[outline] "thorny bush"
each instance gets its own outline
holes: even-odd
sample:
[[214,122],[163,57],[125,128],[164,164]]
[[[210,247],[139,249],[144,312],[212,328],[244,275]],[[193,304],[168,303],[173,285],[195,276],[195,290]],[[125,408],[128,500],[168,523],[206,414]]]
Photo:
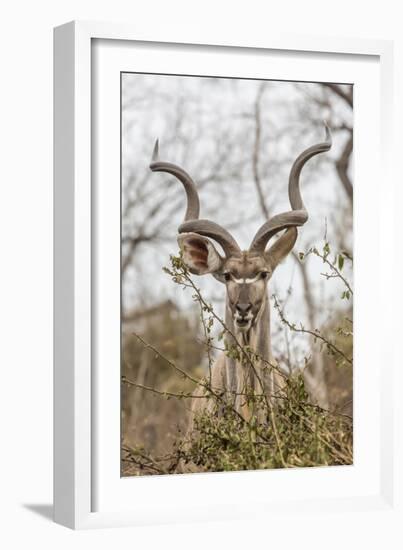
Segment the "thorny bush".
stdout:
[[[195,388],[199,385],[204,386],[205,398],[214,401],[213,412],[200,414],[195,420],[193,433],[185,435],[179,434],[172,453],[154,458],[144,448],[123,446],[122,452],[123,460],[131,464],[136,475],[153,474],[164,474],[187,471],[209,472],[216,471],[252,470],[271,468],[321,466],[353,464],[353,431],[352,418],[347,415],[324,409],[317,405],[308,394],[305,388],[303,373],[299,370],[286,377],[284,388],[277,393],[274,406],[262,395],[246,390],[244,395],[255,414],[247,421],[234,410],[232,396],[221,393],[211,386],[209,374],[200,382],[160,353],[157,349],[137,335],[143,345],[151,349],[170,366],[180,376],[193,384]],[[220,342],[228,331],[224,323],[206,301],[192,279],[180,256],[171,256],[171,267],[163,269],[177,285],[191,290],[193,299],[199,306],[210,373],[215,349],[221,349],[229,356],[236,357],[245,356],[248,361],[255,362],[260,358],[249,349],[242,349],[239,345],[229,346]],[[318,330],[308,330],[287,320],[278,299],[274,297],[275,307],[283,324],[290,330],[309,334],[322,344],[322,352],[333,356],[339,368],[353,363],[345,350],[351,348],[352,330],[352,320],[348,331],[337,326],[333,340]],[[342,271],[346,260],[353,261],[348,255],[337,254],[332,258],[330,247],[326,241],[321,252],[314,247],[299,255],[302,262],[310,253],[319,257],[330,271],[322,274],[326,279],[339,278],[345,286],[341,299],[348,300],[352,299],[353,291]],[[160,391],[154,388],[145,388],[126,378],[122,382],[157,393],[161,398],[192,399],[194,392],[175,393]],[[213,329],[216,324],[220,329],[219,337],[213,338]],[[343,338],[351,342],[347,347],[339,344]],[[269,368],[279,368],[271,364]]]

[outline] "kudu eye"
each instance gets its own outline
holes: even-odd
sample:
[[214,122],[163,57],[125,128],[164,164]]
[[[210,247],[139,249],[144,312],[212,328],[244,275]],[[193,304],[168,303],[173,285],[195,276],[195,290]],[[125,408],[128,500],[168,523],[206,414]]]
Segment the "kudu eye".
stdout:
[[230,281],[231,277],[231,276],[229,272],[225,272],[227,273],[224,273],[224,277],[225,281]]
[[266,279],[268,276],[268,272],[266,271],[264,271],[260,273],[260,275],[262,279]]

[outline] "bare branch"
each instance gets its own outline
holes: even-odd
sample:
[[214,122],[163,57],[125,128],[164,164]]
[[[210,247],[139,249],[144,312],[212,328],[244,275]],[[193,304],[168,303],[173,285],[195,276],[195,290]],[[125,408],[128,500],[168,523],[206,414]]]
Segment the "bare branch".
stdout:
[[259,170],[261,139],[261,103],[266,84],[263,82],[259,88],[254,107],[255,125],[255,138],[252,159],[252,163],[254,180],[258,196],[260,206],[264,216],[267,220],[270,218],[268,209],[265,200],[262,187]]
[[322,335],[319,331],[306,329],[302,326],[299,328],[294,324],[287,320],[281,308],[276,296],[273,295],[276,311],[277,310],[283,323],[290,328],[291,331],[308,334],[322,341],[329,349],[338,354],[346,360],[349,364],[353,363],[352,359],[346,356],[342,350],[340,349],[333,343]]
[[131,380],[124,376],[122,376],[122,383],[125,383],[129,385],[155,393],[164,397],[187,398],[208,398],[208,395],[201,395],[190,393],[176,393],[168,391],[159,390],[155,388],[138,383]]
[[352,108],[353,106],[353,95],[352,91],[353,89],[351,85],[349,92],[344,91],[339,84],[331,83],[323,83],[323,86],[328,88],[341,98]]
[[353,132],[354,131],[350,130],[350,134],[348,139],[342,152],[340,157],[336,162],[336,169],[339,177],[344,188],[351,203],[353,202],[353,186],[350,178],[348,172],[351,154],[353,150]]

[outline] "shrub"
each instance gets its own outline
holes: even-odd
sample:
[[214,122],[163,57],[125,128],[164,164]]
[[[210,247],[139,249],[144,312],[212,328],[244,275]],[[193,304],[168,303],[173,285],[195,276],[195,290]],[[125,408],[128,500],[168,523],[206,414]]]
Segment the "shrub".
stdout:
[[[168,359],[158,350],[138,336],[139,341],[154,353],[181,377],[196,388],[202,386],[204,398],[212,400],[211,410],[195,417],[193,432],[185,435],[179,432],[171,452],[154,458],[144,448],[123,446],[123,459],[132,466],[131,474],[162,474],[193,471],[205,472],[214,471],[254,470],[272,468],[325,466],[353,464],[353,422],[350,416],[318,406],[307,394],[302,371],[297,371],[286,378],[275,365],[267,365],[267,369],[276,369],[285,382],[270,400],[264,392],[259,394],[246,388],[241,397],[247,401],[248,409],[254,412],[247,420],[233,406],[234,396],[231,392],[221,393],[211,386],[207,377],[200,381]],[[194,300],[198,304],[204,331],[206,351],[210,368],[212,359],[211,350],[216,347],[213,343],[212,329],[215,322],[222,326],[219,341],[228,329],[205,300],[191,278],[181,257],[172,257],[172,267],[165,270],[172,278],[175,283],[192,290]],[[318,330],[308,330],[287,321],[279,303],[275,298],[275,306],[283,323],[291,330],[309,334],[321,343],[322,352],[335,360],[338,367],[352,369],[351,349],[339,340],[343,337],[352,338],[352,329],[347,331],[335,327],[334,337],[325,336]],[[330,261],[330,246],[326,242],[322,253],[313,248],[308,252],[319,256],[331,269],[330,274],[323,274],[328,278],[340,277],[347,284],[349,295],[341,298],[350,300],[352,289],[341,273],[344,261],[337,255]],[[239,346],[226,347],[222,350],[228,355],[246,361],[252,369],[261,359],[251,350]],[[192,399],[195,394],[190,391],[177,393],[148,388],[152,392],[168,399],[174,398],[180,400]],[[125,383],[135,386],[139,385],[125,378]]]

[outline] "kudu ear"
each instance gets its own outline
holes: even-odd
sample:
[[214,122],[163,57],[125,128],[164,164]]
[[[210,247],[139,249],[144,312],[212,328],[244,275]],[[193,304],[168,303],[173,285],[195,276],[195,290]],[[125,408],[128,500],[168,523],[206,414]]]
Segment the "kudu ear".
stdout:
[[223,265],[224,260],[216,250],[214,246],[210,240],[195,233],[183,233],[178,236],[178,243],[182,252],[184,262],[192,274],[201,275],[211,273],[215,275]]
[[278,264],[285,259],[286,256],[290,253],[294,246],[298,235],[296,227],[290,227],[278,239],[269,249],[265,251],[265,256],[266,260],[270,265],[273,271],[274,271]]

